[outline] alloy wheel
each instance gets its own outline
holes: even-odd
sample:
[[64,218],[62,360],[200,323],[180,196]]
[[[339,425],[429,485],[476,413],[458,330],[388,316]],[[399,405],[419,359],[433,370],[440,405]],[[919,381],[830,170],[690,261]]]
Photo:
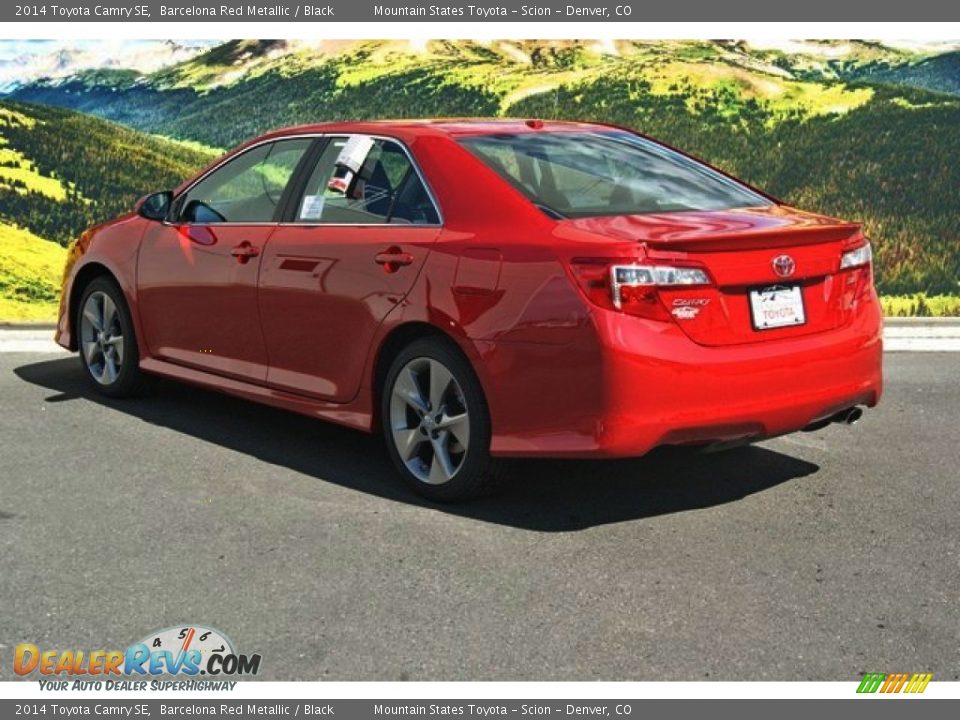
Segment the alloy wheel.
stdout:
[[124,356],[124,337],[119,313],[115,303],[106,292],[96,291],[88,296],[82,309],[80,320],[80,344],[86,366],[94,380],[101,385],[108,386],[116,382],[123,368]]
[[401,459],[411,474],[424,483],[438,485],[446,483],[455,477],[466,459],[470,440],[470,418],[460,383],[444,364],[433,358],[419,357],[408,362],[397,375],[390,396],[390,426],[392,440]]

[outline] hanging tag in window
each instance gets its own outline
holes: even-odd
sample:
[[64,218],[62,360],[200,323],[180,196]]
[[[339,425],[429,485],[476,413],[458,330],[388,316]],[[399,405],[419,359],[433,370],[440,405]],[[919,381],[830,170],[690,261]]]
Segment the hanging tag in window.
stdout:
[[355,135],[350,137],[340,152],[336,162],[337,166],[343,167],[355,174],[359,172],[376,141],[372,137],[361,135]]

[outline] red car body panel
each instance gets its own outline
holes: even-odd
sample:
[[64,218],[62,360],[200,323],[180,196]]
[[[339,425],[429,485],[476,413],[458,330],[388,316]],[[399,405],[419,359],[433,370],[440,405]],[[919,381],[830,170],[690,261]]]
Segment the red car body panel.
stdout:
[[268,226],[238,224],[229,226],[175,226],[153,222],[149,223],[142,236],[136,269],[138,309],[143,331],[139,338],[150,356],[245,380],[264,382],[267,376],[268,360],[266,343],[258,316],[258,279],[260,268],[259,262],[239,262],[231,254],[233,247],[246,242],[261,248],[266,244],[274,229]]
[[[405,225],[336,226],[280,224],[213,227],[159,223],[131,214],[87,231],[72,248],[65,274],[57,341],[75,349],[72,325],[78,287],[97,272],[109,272],[119,283],[131,309],[145,370],[368,431],[378,427],[378,362],[394,334],[429,328],[452,339],[471,362],[486,395],[492,422],[491,453],[502,456],[638,456],[661,444],[721,442],[769,437],[797,430],[854,405],[875,406],[882,392],[882,321],[869,267],[840,270],[840,254],[865,242],[858,226],[779,205],[739,210],[598,217],[573,220],[552,220],[455,139],[460,135],[597,129],[596,125],[490,121],[396,122],[307,125],[263,136],[368,134],[396,139],[409,148],[442,213],[441,227]],[[590,303],[579,284],[575,268],[584,258],[601,261],[694,263],[708,270],[710,287],[664,289],[660,297],[667,311],[692,304],[699,310],[659,320],[630,315]],[[807,314],[805,325],[753,331],[746,291],[778,280],[770,259],[787,251],[794,260]],[[409,264],[388,273],[373,258],[386,250],[409,254]],[[230,252],[245,241],[259,252],[241,261]]]
[[[269,385],[342,403],[352,400],[358,394],[372,341],[383,320],[407,295],[440,232],[436,227],[397,226],[386,231],[380,227],[281,226],[272,237],[262,261],[260,279],[260,317],[270,350]],[[377,253],[395,248],[409,255],[411,262],[399,271],[388,273],[371,260]],[[311,352],[312,348],[335,348],[337,352]],[[385,236],[390,244],[384,247]]]

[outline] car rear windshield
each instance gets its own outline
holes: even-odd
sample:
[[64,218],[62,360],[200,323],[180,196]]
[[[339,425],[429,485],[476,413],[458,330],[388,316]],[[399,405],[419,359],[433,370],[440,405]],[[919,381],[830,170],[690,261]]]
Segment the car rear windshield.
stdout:
[[477,135],[461,138],[462,144],[549,214],[570,218],[612,215],[643,214],[679,211],[706,211],[771,205],[771,201],[737,182],[675,151],[626,131],[565,132],[555,132]]

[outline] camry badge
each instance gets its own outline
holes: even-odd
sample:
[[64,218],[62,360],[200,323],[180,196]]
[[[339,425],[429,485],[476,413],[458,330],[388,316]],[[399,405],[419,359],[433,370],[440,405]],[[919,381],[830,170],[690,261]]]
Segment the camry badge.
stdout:
[[780,277],[790,277],[795,271],[795,262],[791,256],[787,255],[781,255],[774,258],[771,262],[774,272]]

